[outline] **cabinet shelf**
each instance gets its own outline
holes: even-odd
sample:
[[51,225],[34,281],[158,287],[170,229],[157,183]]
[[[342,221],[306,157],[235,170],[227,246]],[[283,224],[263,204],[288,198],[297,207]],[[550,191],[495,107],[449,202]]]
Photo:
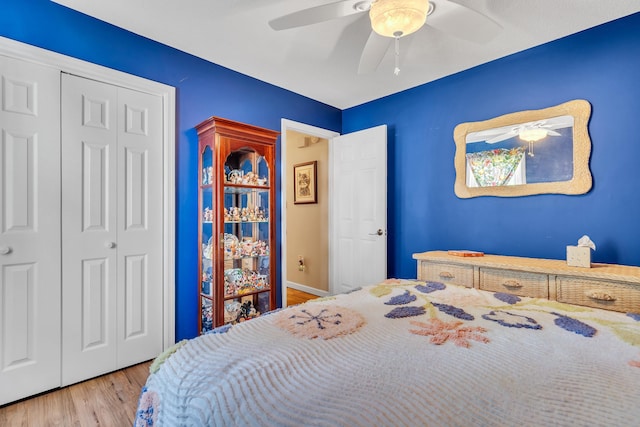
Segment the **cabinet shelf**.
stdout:
[[239,298],[256,295],[262,293],[269,292],[272,290],[269,288],[264,288],[266,289],[261,289],[239,294],[227,295],[224,296],[224,300],[226,301]]
[[256,191],[270,191],[270,186],[260,186],[240,184],[235,184],[227,183],[224,187],[224,192],[227,194],[247,194]]
[[279,133],[274,131],[219,118],[213,117],[197,125],[200,170],[202,178],[199,184],[199,236],[200,254],[198,291],[201,299],[199,317],[200,332],[204,333],[223,324],[246,320],[275,308],[275,260],[270,251],[275,247],[275,225],[272,220],[275,216],[275,175],[277,168],[275,161],[275,144]]
[[252,259],[267,258],[271,255],[268,253],[265,254],[248,256],[234,257],[229,257],[225,256],[225,261],[250,260],[248,259]]

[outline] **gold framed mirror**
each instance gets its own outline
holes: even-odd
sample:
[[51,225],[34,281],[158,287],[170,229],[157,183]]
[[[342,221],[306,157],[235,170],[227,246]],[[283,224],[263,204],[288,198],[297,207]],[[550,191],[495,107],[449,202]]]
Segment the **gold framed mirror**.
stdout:
[[456,174],[454,190],[456,195],[461,198],[484,196],[512,197],[547,193],[564,194],[583,194],[591,190],[592,180],[589,164],[591,143],[588,132],[588,123],[592,108],[587,100],[573,100],[562,104],[544,109],[515,112],[484,121],[461,123],[453,130],[456,149],[454,162]]

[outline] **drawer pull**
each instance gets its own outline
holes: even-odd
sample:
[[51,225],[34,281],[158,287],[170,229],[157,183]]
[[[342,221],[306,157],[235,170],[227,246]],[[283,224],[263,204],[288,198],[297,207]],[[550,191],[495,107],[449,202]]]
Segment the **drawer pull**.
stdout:
[[505,287],[512,288],[521,288],[524,286],[518,282],[514,280],[508,280],[501,284]]
[[610,294],[605,291],[599,290],[592,290],[594,291],[589,291],[585,293],[586,296],[592,299],[600,301],[615,301],[616,297]]
[[452,273],[444,271],[439,274],[439,277],[442,279],[446,279],[450,280],[455,278],[455,274],[454,276]]

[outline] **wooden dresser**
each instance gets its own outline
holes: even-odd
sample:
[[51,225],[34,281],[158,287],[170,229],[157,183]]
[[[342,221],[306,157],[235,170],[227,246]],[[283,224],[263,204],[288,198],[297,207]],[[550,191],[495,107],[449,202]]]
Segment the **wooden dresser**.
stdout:
[[497,292],[502,292],[525,296],[555,300],[561,302],[599,308],[616,311],[640,313],[640,267],[593,263],[591,268],[570,267],[564,260],[554,260],[494,255],[485,255],[481,257],[462,257],[450,255],[445,251],[431,251],[412,255],[418,261],[417,276],[419,280],[441,282]]

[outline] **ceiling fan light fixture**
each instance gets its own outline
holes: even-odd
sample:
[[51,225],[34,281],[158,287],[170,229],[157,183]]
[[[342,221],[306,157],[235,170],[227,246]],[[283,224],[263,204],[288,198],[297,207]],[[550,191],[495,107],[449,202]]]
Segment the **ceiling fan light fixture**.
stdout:
[[410,34],[418,30],[424,25],[429,9],[429,0],[376,0],[371,5],[369,13],[372,27],[375,32],[386,37],[402,37]]
[[530,142],[536,142],[544,138],[548,135],[548,131],[546,129],[538,128],[532,128],[528,129],[524,129],[519,132],[519,138],[525,141]]

